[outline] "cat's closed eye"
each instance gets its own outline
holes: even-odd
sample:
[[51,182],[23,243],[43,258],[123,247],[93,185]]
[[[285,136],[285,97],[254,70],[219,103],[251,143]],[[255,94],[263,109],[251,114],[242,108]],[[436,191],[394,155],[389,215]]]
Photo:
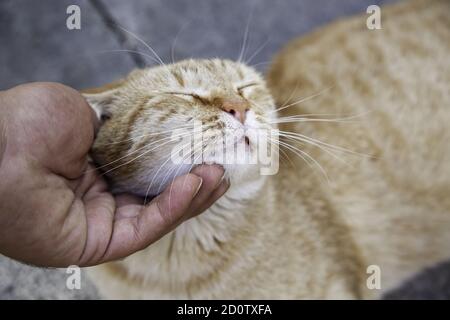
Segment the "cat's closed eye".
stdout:
[[250,83],[237,87],[236,91],[237,89],[238,94],[242,95],[244,90],[245,89],[256,86],[259,84],[257,83]]
[[[164,94],[178,95],[187,96],[191,97],[203,103],[207,102],[206,101],[206,99],[198,94],[193,92],[187,92],[171,91],[167,91],[169,92],[164,92]],[[242,85],[236,88],[237,93],[240,95],[242,95],[243,94],[245,89],[256,86],[259,84],[254,82],[253,82],[243,85]]]
[[164,92],[165,94],[176,95],[185,96],[190,97],[200,102],[205,104],[206,103],[206,99],[195,93],[189,92],[181,92],[171,91],[169,92]]

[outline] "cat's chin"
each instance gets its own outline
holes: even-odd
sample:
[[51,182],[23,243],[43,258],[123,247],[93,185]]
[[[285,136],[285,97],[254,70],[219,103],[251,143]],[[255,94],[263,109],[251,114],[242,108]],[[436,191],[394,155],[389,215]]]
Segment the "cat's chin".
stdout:
[[229,163],[223,163],[222,161],[206,160],[199,165],[213,165],[222,167],[224,170],[225,178],[229,180],[233,184],[239,184],[243,182],[247,182],[252,181],[259,180],[260,176],[261,176],[260,171],[260,166],[256,164]]
[[260,177],[260,169],[259,165],[253,164],[222,164],[225,171],[226,176],[233,181],[237,182],[241,181],[245,181],[256,180]]
[[[167,188],[176,176],[181,176],[188,173],[193,168],[192,165],[183,165],[183,166],[170,169],[168,171],[176,174],[177,175],[169,174],[170,175],[160,174],[156,177],[151,174],[144,174],[117,183],[111,191],[116,194],[123,193],[131,193],[149,200],[158,195]],[[214,165],[223,167],[225,176],[233,186],[239,186],[256,181],[260,180],[261,176],[260,170],[260,166],[256,164],[225,164],[219,161],[209,160],[198,164],[195,166],[204,165]]]

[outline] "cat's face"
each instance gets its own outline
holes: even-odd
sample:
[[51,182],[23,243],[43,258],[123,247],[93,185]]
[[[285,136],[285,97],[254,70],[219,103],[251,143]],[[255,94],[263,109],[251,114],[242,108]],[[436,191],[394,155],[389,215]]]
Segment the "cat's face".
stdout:
[[258,156],[259,148],[270,148],[270,124],[275,116],[273,100],[262,77],[253,69],[240,63],[224,60],[189,60],[170,65],[135,71],[122,81],[112,88],[103,89],[98,93],[84,95],[103,121],[92,150],[92,155],[95,161],[112,181],[115,192],[128,191],[143,195],[154,195],[162,191],[167,184],[176,176],[184,174],[200,163],[216,163],[224,166],[226,175],[233,181],[255,179],[260,165]]

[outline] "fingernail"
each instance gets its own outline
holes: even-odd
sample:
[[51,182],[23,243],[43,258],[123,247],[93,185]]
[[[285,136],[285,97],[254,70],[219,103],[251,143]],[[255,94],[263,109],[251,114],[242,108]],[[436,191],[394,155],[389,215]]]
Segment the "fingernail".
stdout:
[[214,189],[216,189],[221,185],[225,178],[225,173],[224,173],[218,182],[215,186]]
[[193,198],[197,195],[202,185],[203,181],[204,180],[200,177],[199,176],[200,182],[193,196]]

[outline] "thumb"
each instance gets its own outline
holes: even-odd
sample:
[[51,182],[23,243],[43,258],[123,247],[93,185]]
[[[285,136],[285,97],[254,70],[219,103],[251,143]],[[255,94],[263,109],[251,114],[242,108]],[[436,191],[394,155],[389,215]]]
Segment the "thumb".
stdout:
[[150,204],[144,207],[138,204],[141,200],[128,198],[127,203],[121,200],[121,207],[117,209],[116,217],[121,217],[114,221],[112,234],[110,242],[101,262],[111,261],[125,257],[135,252],[143,249],[158,240],[163,236],[171,231],[182,222],[189,217],[187,215],[191,203],[201,186],[202,182],[201,178],[193,174],[188,174],[176,178],[168,188],[161,194],[150,202]]

